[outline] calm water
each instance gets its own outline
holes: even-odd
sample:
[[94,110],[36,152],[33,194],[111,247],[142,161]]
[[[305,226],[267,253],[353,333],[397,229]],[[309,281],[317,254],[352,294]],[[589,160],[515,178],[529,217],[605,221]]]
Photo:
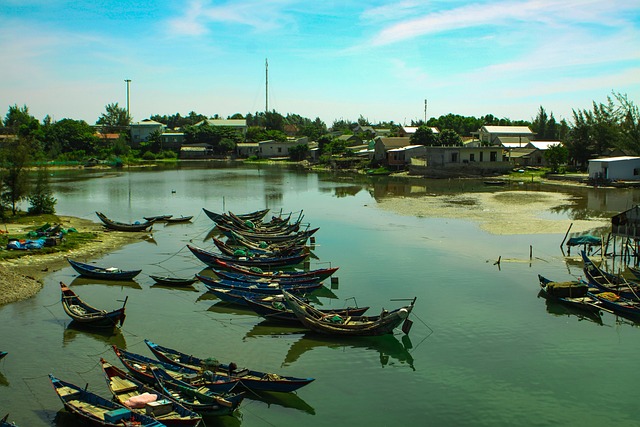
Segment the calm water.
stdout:
[[[640,425],[640,407],[637,403],[636,360],[640,350],[640,329],[606,313],[601,324],[573,315],[538,298],[538,272],[558,281],[581,275],[581,264],[566,264],[559,247],[563,234],[500,236],[485,234],[476,224],[458,220],[403,216],[377,208],[377,199],[488,190],[478,182],[449,180],[435,181],[356,178],[303,173],[276,167],[229,168],[196,164],[169,170],[54,172],[52,177],[59,214],[96,219],[96,209],[119,221],[133,221],[157,214],[194,215],[192,224],[155,225],[151,237],[94,260],[98,265],[143,268],[135,283],[124,285],[80,280],[70,267],[51,273],[45,280],[44,289],[33,299],[0,307],[0,349],[11,352],[0,364],[0,416],[8,411],[20,426],[78,426],[63,410],[47,379],[48,372],[109,397],[98,361],[101,356],[121,367],[110,347],[111,343],[150,357],[143,338],[193,354],[279,374],[314,377],[317,381],[293,394],[270,394],[246,399],[235,417],[205,418],[207,426],[373,426],[422,425],[445,426],[565,426]],[[319,298],[324,306],[341,307],[355,299],[359,305],[370,305],[372,314],[399,305],[390,299],[417,297],[411,334],[376,338],[335,340],[306,333],[298,328],[269,325],[248,311],[225,305],[206,294],[202,283],[190,291],[156,287],[148,274],[192,275],[206,268],[186,248],[187,242],[210,250],[213,224],[201,210],[245,212],[266,207],[276,211],[304,211],[306,221],[319,228],[311,267],[339,266],[337,287],[329,285]],[[85,300],[110,309],[128,295],[127,319],[121,332],[108,336],[72,329],[59,303],[59,280],[70,284]],[[570,191],[575,197],[575,204],[541,214],[550,219],[609,215],[639,202],[634,191],[530,186],[518,186],[524,191]],[[499,257],[522,261],[502,262],[500,269],[492,263]],[[533,247],[534,259],[529,261],[529,246]]]

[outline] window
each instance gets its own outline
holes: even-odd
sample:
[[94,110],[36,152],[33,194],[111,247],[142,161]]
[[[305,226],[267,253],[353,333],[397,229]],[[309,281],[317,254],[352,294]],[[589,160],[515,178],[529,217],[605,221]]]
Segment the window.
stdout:
[[633,173],[634,176],[636,176],[640,175],[640,169],[636,168],[634,168]]
[[493,162],[497,161],[497,152],[493,151],[491,152],[490,153],[490,161]]
[[483,159],[484,155],[483,157],[484,152],[481,151],[480,153],[480,157],[479,161],[482,162],[483,162]]
[[457,163],[458,161],[458,153],[452,153],[451,156],[451,162],[453,163]]
[[474,162],[475,160],[475,155],[476,154],[472,153],[471,152],[469,160],[470,162]]
[[282,147],[278,147],[277,151],[279,152],[277,153],[281,153],[282,151]]

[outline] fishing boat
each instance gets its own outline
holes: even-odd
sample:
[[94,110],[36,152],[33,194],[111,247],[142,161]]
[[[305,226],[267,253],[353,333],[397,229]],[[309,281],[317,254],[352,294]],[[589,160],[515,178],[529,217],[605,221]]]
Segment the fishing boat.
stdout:
[[336,336],[372,336],[392,333],[394,329],[404,322],[402,329],[405,334],[409,333],[412,323],[408,318],[417,298],[411,299],[409,305],[390,311],[383,310],[379,316],[352,316],[344,317],[332,314],[327,315],[287,291],[282,292],[288,305],[304,326],[315,332]]
[[2,351],[0,351],[0,360],[4,358],[6,355],[7,357],[8,352]]
[[9,414],[7,414],[1,419],[0,420],[0,427],[17,427],[17,425],[13,422],[9,422],[8,420]]
[[292,392],[314,381],[314,378],[300,378],[289,376],[283,376],[273,373],[262,372],[243,368],[238,368],[235,363],[225,364],[217,363],[216,359],[211,358],[205,359],[201,359],[154,343],[149,340],[145,339],[145,342],[152,352],[158,359],[177,364],[194,369],[208,369],[219,375],[226,375],[231,378],[240,380],[240,384],[245,388],[256,391]]
[[221,269],[233,271],[245,275],[266,278],[288,278],[317,277],[324,280],[333,275],[340,267],[333,267],[320,269],[308,270],[309,271],[301,270],[273,271],[265,271],[256,266],[249,266],[241,265],[232,261],[226,261],[219,259],[213,259],[214,263],[211,266],[214,270]]
[[151,371],[155,379],[157,386],[165,393],[170,395],[180,404],[192,410],[202,414],[221,416],[224,415],[230,415],[237,409],[244,398],[244,392],[229,394],[223,394],[216,393],[205,387],[198,387],[176,379],[167,374],[162,368],[152,367]]
[[597,288],[603,292],[612,292],[619,295],[624,298],[633,300],[640,301],[640,284],[628,281],[622,276],[617,276],[604,271],[597,266],[587,255],[585,251],[581,251],[584,264],[583,270],[589,284]]
[[210,267],[211,269],[219,278],[242,282],[269,283],[289,284],[291,285],[309,283],[318,283],[322,281],[321,277],[315,276],[287,277],[271,276],[273,277],[263,277],[243,274],[216,268]]
[[[247,220],[255,222],[260,222],[266,215],[270,209],[266,208],[268,209],[258,210],[253,212],[242,214],[237,214],[235,215],[243,220]],[[203,208],[204,213],[213,221],[220,220],[224,218],[224,214],[216,213]]]
[[541,291],[546,299],[550,299],[571,307],[585,311],[599,314],[602,309],[602,305],[598,299],[589,294],[589,285],[583,281],[555,282],[540,275],[538,275]]
[[73,259],[67,259],[70,264],[80,275],[90,278],[108,280],[131,280],[143,270],[121,270],[120,268],[112,267],[101,267],[72,260]]
[[135,412],[143,413],[152,417],[169,427],[178,426],[190,426],[195,427],[201,423],[202,417],[197,413],[177,403],[172,396],[163,393],[137,380],[122,370],[112,365],[101,357],[100,361],[107,385],[116,402]]
[[112,328],[118,326],[122,326],[126,317],[125,312],[125,308],[128,297],[126,297],[121,308],[115,310],[109,311],[98,309],[86,303],[72,290],[62,282],[60,282],[61,292],[61,300],[62,306],[66,314],[75,322],[84,326],[99,328]]
[[227,376],[217,375],[211,371],[207,372],[185,366],[180,365],[170,361],[152,359],[145,356],[127,351],[112,345],[114,352],[120,361],[134,377],[140,381],[152,386],[157,383],[151,372],[151,368],[160,368],[174,379],[186,382],[193,385],[206,386],[219,393],[229,392],[237,386],[238,380],[230,378]]
[[268,244],[273,243],[287,243],[304,245],[309,238],[319,230],[319,227],[302,231],[292,232],[262,233],[239,230],[240,229],[234,229],[218,225],[218,229],[229,238],[233,238],[233,232],[249,240],[259,242],[263,241]]
[[298,255],[307,253],[308,251],[307,247],[303,246],[292,246],[280,249],[268,249],[252,248],[244,246],[242,247],[234,247],[214,237],[212,239],[215,245],[223,254],[234,257],[248,257],[252,259],[259,259],[265,257],[274,257]]
[[640,323],[640,302],[625,298],[613,292],[606,291],[604,292],[594,293],[589,295],[597,299],[601,305],[603,310],[608,311],[612,313],[636,322]]
[[[293,311],[287,306],[285,301],[281,298],[264,298],[260,299],[250,298],[245,298],[246,305],[259,315],[268,320],[278,321],[282,322],[300,324],[299,320]],[[355,316],[362,316],[370,307],[346,307],[339,309],[317,309],[327,315],[336,315],[344,317]]]
[[168,224],[181,223],[189,222],[194,217],[192,216],[181,216],[179,217],[173,217],[165,219],[165,222]]
[[166,215],[159,215],[147,217],[143,217],[146,221],[155,222],[159,222],[164,221],[172,217],[173,215],[168,214]]
[[263,282],[246,282],[234,281],[226,279],[217,279],[207,276],[196,274],[196,276],[208,289],[212,288],[227,289],[235,291],[249,291],[254,293],[274,295],[275,294],[281,294],[285,289],[293,293],[300,294],[309,293],[323,286],[320,282],[301,283],[287,284]]
[[196,282],[198,278],[192,277],[194,278],[183,278],[167,276],[163,276],[149,275],[149,277],[153,279],[156,283],[163,286],[178,287],[184,287],[189,286]]
[[154,221],[152,219],[151,221],[147,220],[142,223],[127,223],[115,221],[110,219],[100,212],[96,212],[96,214],[106,227],[113,230],[120,231],[135,232],[144,231],[148,229],[153,225]]
[[302,263],[308,255],[304,254],[290,256],[276,257],[266,257],[255,259],[244,257],[235,257],[222,254],[218,254],[187,244],[188,249],[201,261],[207,265],[212,266],[219,260],[225,262],[230,262],[251,267],[259,267],[263,269],[270,269],[296,265]]
[[73,414],[85,425],[87,424],[99,426],[116,427],[163,427],[164,424],[144,414],[132,411],[125,407],[111,400],[106,399],[98,395],[88,391],[87,387],[83,388],[57,378],[51,374],[48,375],[56,393],[62,402],[66,410]]

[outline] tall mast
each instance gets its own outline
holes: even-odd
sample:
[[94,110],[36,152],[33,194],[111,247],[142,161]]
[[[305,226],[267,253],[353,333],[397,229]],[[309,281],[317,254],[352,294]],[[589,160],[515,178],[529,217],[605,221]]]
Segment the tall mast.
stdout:
[[269,60],[265,59],[265,69],[266,77],[265,81],[266,85],[265,98],[265,113],[268,113],[268,61]]

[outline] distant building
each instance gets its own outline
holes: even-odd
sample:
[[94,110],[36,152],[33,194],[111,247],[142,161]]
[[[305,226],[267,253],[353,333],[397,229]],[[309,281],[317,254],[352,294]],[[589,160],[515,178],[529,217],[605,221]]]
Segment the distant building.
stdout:
[[282,142],[272,140],[262,141],[258,143],[259,147],[259,157],[268,158],[289,157],[289,150],[293,147],[300,145],[308,145],[308,138],[306,137],[297,139],[293,139]]
[[199,159],[208,158],[213,155],[213,148],[210,144],[202,143],[196,144],[182,145],[179,154],[179,158],[184,159]]
[[244,139],[248,128],[245,119],[209,119],[198,122],[194,126],[199,126],[205,123],[211,126],[222,126],[232,128],[236,130],[242,137]]
[[391,167],[395,167],[399,169],[405,166],[410,164],[412,158],[420,156],[424,156],[426,153],[426,147],[423,145],[410,145],[399,148],[387,150],[387,165]]
[[236,152],[238,157],[243,158],[247,158],[253,156],[259,156],[259,152],[260,148],[259,143],[237,143],[236,146]]
[[141,142],[145,142],[149,140],[150,135],[156,132],[162,133],[166,127],[164,124],[148,119],[146,119],[139,122],[132,123],[129,127],[131,138],[132,148],[138,148]]
[[404,147],[411,145],[410,138],[408,137],[376,137],[374,140],[374,160],[381,161],[387,161],[387,153],[389,150],[396,149]]
[[522,141],[527,140],[527,142],[535,137],[535,133],[531,131],[529,127],[525,126],[495,126],[489,125],[481,127],[477,132],[471,134],[477,137],[483,145],[500,145],[499,138],[502,137],[515,137],[521,139]]
[[[403,137],[409,137],[415,133],[419,127],[417,126],[400,126],[399,133],[398,131],[398,136]],[[439,135],[440,133],[439,129],[436,127],[430,127],[431,131],[436,135]]]
[[343,142],[345,142],[348,147],[356,146],[362,144],[362,139],[359,137],[355,135],[340,135],[337,139]]
[[184,142],[185,138],[184,137],[184,133],[180,132],[167,132],[162,134],[161,141],[161,150],[168,150],[179,151],[181,146]]
[[614,157],[595,159],[588,160],[588,171],[590,179],[603,180],[608,180],[635,181],[640,180],[640,157],[626,156]]

